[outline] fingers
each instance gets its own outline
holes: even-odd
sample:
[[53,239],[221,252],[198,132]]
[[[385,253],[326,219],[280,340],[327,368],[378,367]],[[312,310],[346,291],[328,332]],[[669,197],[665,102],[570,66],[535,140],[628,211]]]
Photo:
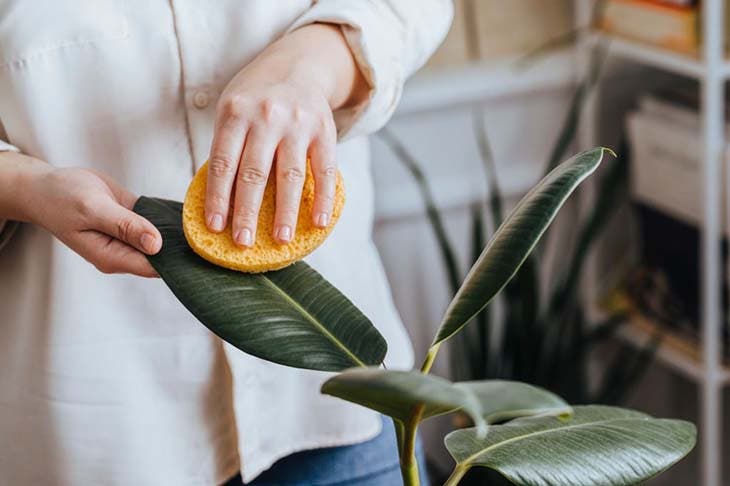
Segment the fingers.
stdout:
[[68,242],[69,246],[80,255],[95,266],[99,271],[109,274],[130,274],[150,278],[158,277],[158,275],[143,254],[132,247],[106,234],[91,230],[87,230],[78,233],[73,242]]
[[[96,225],[100,231],[120,239],[126,243],[143,252],[152,255],[160,251],[162,244],[162,239],[158,229],[146,219],[136,214],[132,210],[138,198],[134,193],[119,185],[111,178],[105,174],[95,172],[107,185],[112,192],[116,201],[120,204],[121,208],[112,201],[104,201],[96,204],[100,208]],[[120,235],[126,235],[129,239],[122,239]],[[126,228],[132,228],[131,234]]]
[[230,205],[231,193],[238,172],[246,131],[246,124],[243,118],[242,110],[239,104],[230,101],[223,104],[219,111],[219,118],[216,125],[208,167],[208,179],[206,192],[205,215],[207,227],[212,231],[219,232],[225,230]]
[[130,210],[110,200],[100,200],[91,225],[93,229],[117,239],[144,253],[151,255],[158,253],[162,246],[162,238],[156,227],[146,219]]
[[337,177],[335,158],[336,135],[334,125],[322,131],[312,142],[310,148],[311,164],[315,185],[315,195],[312,213],[313,222],[316,227],[325,228],[331,220],[334,205]]
[[293,239],[296,229],[302,192],[306,173],[306,141],[293,137],[287,137],[282,140],[277,151],[276,162],[276,175],[277,179],[276,192],[276,207],[273,231],[273,236],[276,241],[282,244],[288,243]]
[[271,174],[277,178],[276,203],[273,237],[278,243],[285,244],[291,241],[296,230],[301,196],[305,178],[307,152],[311,149],[315,183],[315,205],[313,217],[316,226],[325,227],[331,221],[337,173],[334,164],[334,149],[337,137],[332,114],[326,99],[310,92],[301,93],[298,85],[273,86],[267,85],[247,94],[235,90],[235,86],[221,97],[209,165],[205,210],[206,224],[211,231],[219,232],[224,230],[229,219],[231,223],[231,235],[235,243],[242,247],[252,247],[256,239],[258,215],[275,154],[277,162],[276,174]]
[[248,247],[252,246],[256,237],[257,223],[259,211],[278,140],[275,133],[262,127],[253,127],[248,134],[240,165],[237,174],[235,184],[234,212],[232,220],[232,236],[235,243],[241,246]]

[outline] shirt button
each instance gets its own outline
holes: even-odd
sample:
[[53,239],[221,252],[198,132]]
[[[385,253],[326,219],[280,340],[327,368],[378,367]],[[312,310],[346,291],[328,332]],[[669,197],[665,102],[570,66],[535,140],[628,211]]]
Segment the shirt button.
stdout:
[[204,91],[197,91],[193,97],[193,105],[199,109],[203,109],[207,107],[209,103],[209,95]]

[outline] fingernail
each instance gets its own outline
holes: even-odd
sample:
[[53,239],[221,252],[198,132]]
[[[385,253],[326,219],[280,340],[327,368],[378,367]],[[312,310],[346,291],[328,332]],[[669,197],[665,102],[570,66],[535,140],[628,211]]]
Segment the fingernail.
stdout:
[[291,237],[291,229],[290,227],[285,225],[286,226],[281,226],[277,231],[277,239],[283,242],[287,242],[290,241]]
[[323,228],[327,226],[329,221],[329,217],[328,214],[323,212],[324,213],[320,213],[317,219],[316,223],[318,226]]
[[141,245],[145,252],[151,254],[155,252],[157,248],[155,243],[156,239],[152,234],[148,233],[143,233],[140,239]]
[[222,215],[218,214],[214,214],[209,220],[209,226],[212,230],[217,231],[222,231],[224,228]]
[[250,247],[253,243],[251,230],[247,228],[244,228],[237,231],[234,237],[235,242],[240,245]]

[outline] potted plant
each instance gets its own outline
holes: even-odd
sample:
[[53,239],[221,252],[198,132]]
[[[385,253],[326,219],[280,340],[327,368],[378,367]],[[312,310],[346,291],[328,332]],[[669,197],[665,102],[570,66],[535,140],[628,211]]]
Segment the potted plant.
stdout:
[[608,149],[597,148],[577,155],[556,167],[524,197],[493,236],[463,282],[447,310],[420,370],[389,370],[381,366],[388,347],[380,333],[353,304],[303,261],[278,271],[261,274],[244,274],[219,268],[197,257],[188,246],[181,228],[181,203],[141,197],[134,209],[158,226],[165,242],[162,251],[149,260],[180,301],[209,329],[244,352],[284,365],[317,370],[339,372],[322,385],[322,392],[373,409],[392,418],[396,427],[403,480],[406,486],[420,485],[415,457],[415,440],[420,422],[435,416],[458,411],[468,414],[476,426],[451,432],[444,440],[457,465],[444,486],[455,486],[471,467],[492,468],[519,485],[624,485],[640,483],[666,469],[687,454],[695,445],[696,429],[692,424],[678,420],[656,419],[628,409],[592,405],[572,408],[553,393],[523,383],[493,380],[455,383],[429,374],[441,346],[455,335],[499,293],[521,266],[572,191],[597,168]]

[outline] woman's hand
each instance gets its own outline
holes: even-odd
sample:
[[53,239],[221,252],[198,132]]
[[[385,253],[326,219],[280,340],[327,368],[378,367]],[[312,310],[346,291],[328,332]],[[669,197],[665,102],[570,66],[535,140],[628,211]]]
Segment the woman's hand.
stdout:
[[145,277],[157,277],[156,273],[147,260],[144,254],[152,255],[158,252],[162,245],[161,235],[154,225],[131,210],[137,198],[105,176],[85,169],[57,169],[36,159],[16,154],[7,154],[2,167],[8,187],[3,188],[4,200],[0,207],[6,209],[4,216],[33,223],[45,228],[74,251],[105,273],[127,273]]
[[336,130],[332,114],[333,110],[357,103],[368,91],[338,26],[314,24],[295,31],[271,45],[234,77],[222,94],[218,104],[214,137],[210,157],[205,212],[207,225],[212,232],[224,231],[231,210],[233,240],[240,246],[252,246],[255,240],[258,215],[264,191],[274,160],[276,160],[276,210],[273,236],[280,244],[288,243],[294,237],[308,156],[310,160],[315,183],[315,198],[312,217],[315,226],[326,227],[332,215],[336,178],[335,150]]

